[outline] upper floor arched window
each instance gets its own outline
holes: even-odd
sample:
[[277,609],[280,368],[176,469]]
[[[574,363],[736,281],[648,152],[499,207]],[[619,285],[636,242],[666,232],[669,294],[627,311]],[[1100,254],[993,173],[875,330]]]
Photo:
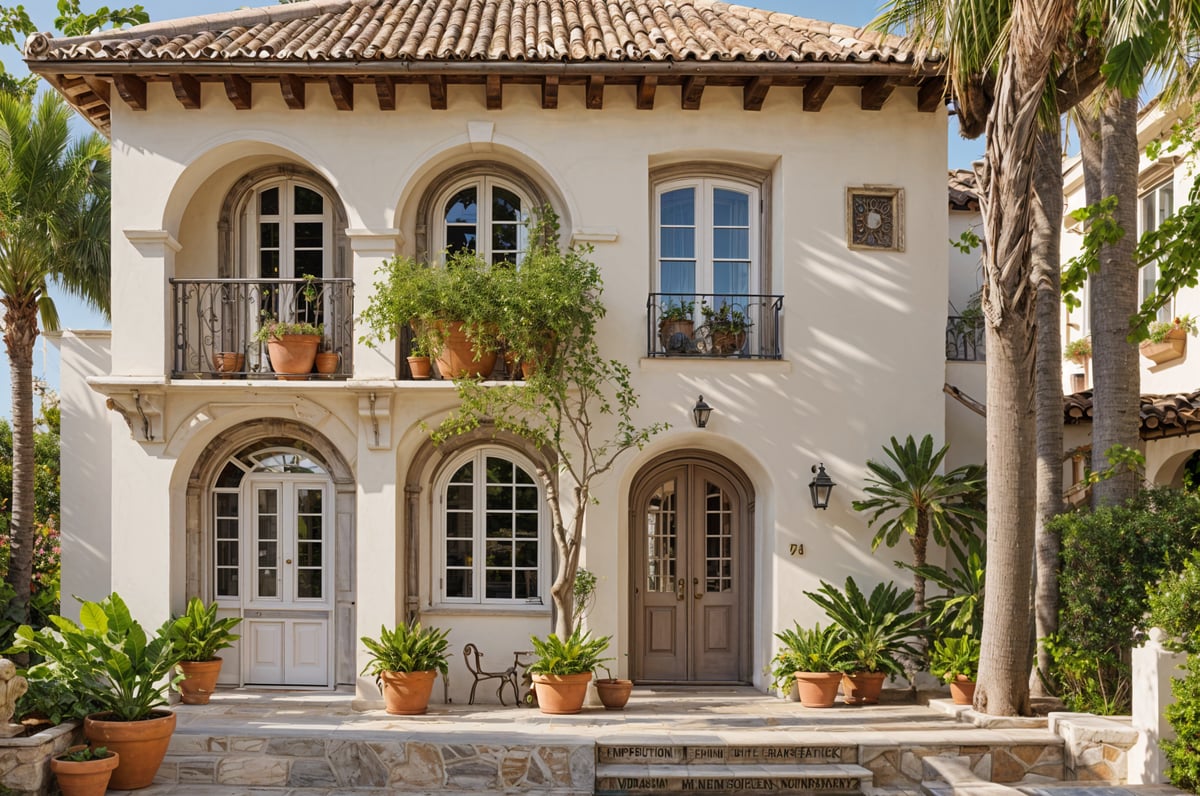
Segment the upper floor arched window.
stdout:
[[454,182],[440,194],[436,203],[437,249],[451,253],[463,250],[474,251],[490,263],[510,262],[518,263],[527,246],[526,223],[535,204],[520,187],[510,180],[489,174],[477,174]]

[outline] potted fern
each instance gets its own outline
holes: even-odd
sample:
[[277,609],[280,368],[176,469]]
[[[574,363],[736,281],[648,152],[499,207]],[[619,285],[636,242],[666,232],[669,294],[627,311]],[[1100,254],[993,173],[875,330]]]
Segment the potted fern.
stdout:
[[835,625],[823,627],[819,623],[812,628],[801,628],[797,622],[793,629],[780,631],[774,635],[784,645],[774,659],[777,685],[790,687],[793,676],[803,707],[828,708],[834,705],[842,677],[841,668],[845,661],[848,643],[842,631]]
[[419,715],[427,712],[434,681],[439,672],[445,677],[448,671],[448,631],[432,627],[424,628],[415,620],[408,624],[401,624],[392,632],[382,625],[379,638],[361,637],[370,657],[362,673],[374,675],[384,697],[387,713],[394,715]]
[[552,632],[544,639],[531,637],[536,657],[527,670],[532,676],[540,711],[549,714],[572,714],[580,712],[595,669],[608,659],[601,657],[607,648],[610,640],[609,636],[594,639],[578,626],[565,641]]
[[241,637],[231,632],[241,621],[240,617],[217,618],[217,603],[207,606],[198,598],[194,597],[189,602],[184,614],[167,626],[167,636],[179,661],[178,668],[183,677],[177,685],[183,704],[197,705],[208,704],[215,687],[223,661],[216,653],[231,646]]

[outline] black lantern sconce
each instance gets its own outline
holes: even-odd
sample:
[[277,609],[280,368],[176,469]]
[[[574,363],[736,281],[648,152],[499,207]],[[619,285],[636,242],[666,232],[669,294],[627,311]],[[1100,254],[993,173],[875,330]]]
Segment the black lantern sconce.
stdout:
[[694,423],[697,427],[702,429],[706,427],[713,408],[706,404],[701,394],[692,410]]
[[826,472],[823,463],[812,467],[812,472],[816,474],[809,485],[813,508],[818,509],[827,509],[832,491],[835,484]]

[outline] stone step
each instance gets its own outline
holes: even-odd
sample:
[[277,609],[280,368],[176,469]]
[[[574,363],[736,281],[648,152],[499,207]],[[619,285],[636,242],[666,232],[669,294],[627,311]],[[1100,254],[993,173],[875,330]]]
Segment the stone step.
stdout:
[[602,764],[597,766],[594,793],[598,796],[629,796],[670,793],[705,794],[712,796],[730,796],[737,794],[785,793],[806,796],[810,794],[832,794],[842,796],[861,796],[872,778],[872,772],[858,765],[791,765],[786,767],[765,765],[677,764]]
[[794,765],[858,764],[859,746],[852,744],[829,743],[814,745],[788,743],[770,744],[725,743],[721,744],[711,743],[671,744],[667,743],[633,743],[602,740],[597,743],[597,763],[601,765],[609,764],[724,765]]

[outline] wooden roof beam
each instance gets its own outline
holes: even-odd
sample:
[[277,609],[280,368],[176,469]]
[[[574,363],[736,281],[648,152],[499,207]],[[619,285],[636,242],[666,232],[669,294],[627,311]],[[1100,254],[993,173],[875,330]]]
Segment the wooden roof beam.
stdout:
[[827,76],[810,79],[803,88],[803,110],[809,112],[819,112],[835,86],[834,80]]
[[300,77],[296,75],[284,75],[279,78],[279,83],[282,97],[289,109],[296,110],[303,110],[306,106],[306,82]]
[[447,93],[445,76],[440,75],[430,75],[428,83],[431,110],[447,110]]
[[874,77],[865,81],[861,89],[860,104],[863,111],[880,111],[894,90],[895,86],[887,77]]
[[640,78],[638,82],[637,93],[637,108],[640,110],[653,110],[658,79],[656,75],[647,75]]
[[552,110],[558,108],[559,78],[557,75],[547,75],[542,78],[541,87],[541,105],[543,109]]
[[114,84],[120,96],[131,109],[144,112],[147,108],[147,93],[146,82],[141,77],[130,74],[114,74],[113,78]]
[[918,91],[917,106],[918,111],[927,113],[936,111],[938,107],[943,104],[945,96],[946,79],[942,77],[936,77],[923,80]]
[[772,84],[771,77],[755,77],[746,82],[743,88],[743,109],[747,111],[761,111],[766,96]]
[[394,79],[390,77],[379,77],[375,79],[375,86],[378,105],[381,111],[394,111],[396,108],[396,84]]
[[585,99],[586,108],[590,110],[599,110],[603,108],[604,100],[604,93],[605,77],[601,74],[588,74],[587,81]]
[[681,89],[681,108],[684,110],[699,110],[706,80],[705,76],[689,76],[684,79]]
[[490,74],[486,76],[485,95],[485,102],[487,110],[501,110],[503,102],[503,90],[501,76],[497,74]]
[[93,93],[107,104],[110,103],[110,94],[111,84],[106,80],[97,77],[93,75],[84,75],[83,78],[85,82],[91,89]]
[[252,90],[250,82],[244,77],[237,75],[229,75],[224,78],[224,86],[227,98],[237,110],[249,110],[252,103]]
[[193,75],[178,74],[171,76],[171,83],[176,98],[185,109],[201,109],[201,88],[200,83]]
[[333,75],[328,78],[328,83],[331,95],[336,108],[341,111],[352,111],[354,107],[354,86],[345,75]]

